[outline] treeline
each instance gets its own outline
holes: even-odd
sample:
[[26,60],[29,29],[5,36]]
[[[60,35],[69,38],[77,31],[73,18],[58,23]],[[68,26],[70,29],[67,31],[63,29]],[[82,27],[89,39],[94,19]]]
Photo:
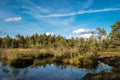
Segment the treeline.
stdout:
[[43,48],[50,48],[48,47],[55,48],[72,48],[76,47],[77,48],[81,51],[86,51],[103,50],[111,47],[113,48],[120,47],[120,21],[117,21],[116,23],[111,26],[112,30],[109,35],[107,35],[105,30],[102,28],[98,28],[97,27],[96,32],[92,32],[92,34],[96,34],[97,31],[97,37],[94,36],[94,35],[89,38],[90,39],[79,38],[75,38],[67,39],[64,37],[57,35],[59,36],[53,35],[48,35],[44,34],[38,35],[40,34],[35,34],[31,36],[24,36],[19,34],[14,38],[13,38],[8,35],[2,38],[1,36],[0,39],[0,48],[34,48],[38,49]]

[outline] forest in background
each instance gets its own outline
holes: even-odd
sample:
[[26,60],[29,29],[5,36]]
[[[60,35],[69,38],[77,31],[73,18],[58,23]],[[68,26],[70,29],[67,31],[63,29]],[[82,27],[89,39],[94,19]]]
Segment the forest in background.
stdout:
[[[98,64],[99,58],[103,57],[120,56],[120,21],[117,21],[116,23],[111,26],[111,31],[108,35],[104,28],[97,28],[96,31],[90,32],[94,35],[89,38],[76,38],[66,39],[66,38],[59,35],[58,36],[54,35],[48,35],[44,34],[38,35],[40,34],[35,34],[31,36],[24,36],[19,34],[14,38],[12,38],[8,35],[4,37],[0,38],[0,59],[3,60],[5,59],[9,65],[18,65],[18,63],[20,63],[19,65],[23,65],[23,62],[28,61],[32,62],[37,59],[38,59],[41,61],[44,59],[48,61],[40,63],[38,64],[44,64],[49,61],[49,58],[53,58],[50,61],[52,63],[60,63],[74,65],[80,67],[96,67]],[[96,35],[98,36],[95,36]]]
[[[8,35],[4,37],[0,37],[0,48],[33,48],[37,49],[46,48],[79,48],[77,49],[81,52],[95,51],[96,49],[96,51],[107,50],[109,48],[114,48],[119,49],[120,47],[120,21],[117,21],[116,23],[111,26],[112,30],[109,34],[107,34],[105,29],[103,28],[97,28],[96,31],[90,32],[93,34],[90,38],[86,39],[81,37],[82,38],[76,38],[66,39],[65,37],[58,35],[59,36],[54,35],[38,34],[37,33],[31,36],[27,36],[19,35],[21,34],[15,35],[17,36],[13,38]],[[97,36],[94,35],[97,34]]]

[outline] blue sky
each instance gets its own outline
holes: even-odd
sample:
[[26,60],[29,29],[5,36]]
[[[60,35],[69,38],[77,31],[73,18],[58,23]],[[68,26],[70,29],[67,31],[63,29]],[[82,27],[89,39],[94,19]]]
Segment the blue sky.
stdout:
[[[98,27],[100,27],[105,28],[108,33],[111,31],[111,25],[115,23],[118,20],[120,20],[120,0],[0,0],[0,31],[1,31],[9,35],[14,36],[19,33],[25,35],[31,35],[36,33],[41,34],[45,33],[49,34],[53,34],[60,35],[67,37],[67,38],[72,37],[80,36],[89,37],[91,34],[89,32],[94,30]],[[84,32],[88,32],[85,34],[80,34]]]

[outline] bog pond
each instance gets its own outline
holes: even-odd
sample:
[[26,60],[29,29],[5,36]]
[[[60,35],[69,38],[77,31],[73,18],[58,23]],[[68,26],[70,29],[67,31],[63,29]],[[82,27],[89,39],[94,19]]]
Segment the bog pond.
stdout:
[[[104,70],[105,72],[105,70],[109,71],[113,68],[112,67],[106,64],[99,62],[100,63],[96,66],[98,67],[90,68],[81,68],[69,65],[58,64],[54,63],[39,64],[35,65],[34,64],[28,65],[27,64],[27,63],[24,64],[28,66],[24,66],[23,68],[23,66],[19,68],[20,67],[15,67],[10,65],[6,63],[4,63],[5,61],[4,62],[0,62],[0,80],[7,80],[5,79],[9,80],[8,79],[12,80],[10,79],[15,80],[82,80],[83,77],[88,73],[98,73]],[[19,66],[21,65],[16,65]]]

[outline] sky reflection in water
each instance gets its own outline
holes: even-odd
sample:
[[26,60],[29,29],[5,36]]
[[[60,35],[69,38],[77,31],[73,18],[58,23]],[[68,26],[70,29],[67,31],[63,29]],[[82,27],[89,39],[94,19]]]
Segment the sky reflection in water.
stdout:
[[3,79],[7,78],[9,77],[13,79],[14,78],[28,80],[28,79],[31,80],[80,80],[88,73],[98,73],[104,70],[106,70],[110,71],[112,68],[112,67],[100,62],[99,63],[99,64],[97,68],[95,69],[78,68],[70,66],[66,65],[68,66],[62,65],[50,64],[42,66],[39,66],[35,67],[32,65],[28,67],[19,69],[16,69],[12,67],[7,65],[5,66],[2,65],[2,63],[0,63],[0,78]]

